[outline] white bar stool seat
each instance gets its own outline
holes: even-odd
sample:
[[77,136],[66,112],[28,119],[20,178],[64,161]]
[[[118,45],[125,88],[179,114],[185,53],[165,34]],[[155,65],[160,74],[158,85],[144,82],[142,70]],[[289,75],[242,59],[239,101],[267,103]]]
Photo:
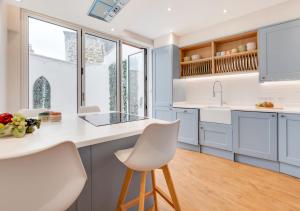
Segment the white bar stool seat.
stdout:
[[101,109],[97,106],[80,106],[78,110],[78,113],[81,114],[88,113],[92,113],[101,112]]
[[[177,197],[172,179],[169,171],[168,164],[173,158],[175,154],[178,138],[179,120],[172,123],[160,124],[152,124],[145,128],[145,129],[133,148],[126,149],[115,152],[115,157],[127,167],[127,171],[120,194],[116,210],[126,210],[139,203],[139,211],[143,211],[145,198],[153,195],[154,199],[154,207],[157,211],[157,193],[159,194],[177,211],[181,210]],[[140,193],[138,197],[126,203],[125,202],[126,197],[129,185],[134,171],[141,172]],[[160,188],[156,186],[155,175],[155,169],[162,169],[167,183],[171,198],[168,197]],[[146,193],[146,176],[147,172],[151,172],[152,180],[152,191]]]
[[70,142],[65,142],[43,150],[22,156],[4,159],[0,159],[0,210],[7,211],[66,211],[78,197],[85,185],[87,178],[80,156],[74,143]]
[[25,108],[21,109],[17,112],[23,114],[26,118],[35,117],[37,117],[39,113],[42,113],[48,111],[48,109],[40,108],[42,109],[28,109]]

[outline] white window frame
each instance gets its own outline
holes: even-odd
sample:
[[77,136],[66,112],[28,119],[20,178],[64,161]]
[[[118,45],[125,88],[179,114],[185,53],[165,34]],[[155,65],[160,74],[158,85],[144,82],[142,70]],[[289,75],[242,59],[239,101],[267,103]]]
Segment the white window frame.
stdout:
[[[34,18],[48,23],[53,24],[73,30],[77,32],[77,109],[85,103],[83,99],[84,91],[84,72],[85,74],[84,65],[84,40],[82,37],[85,33],[109,40],[117,42],[117,85],[117,106],[118,110],[121,110],[121,83],[120,85],[121,76],[120,72],[121,68],[121,58],[122,60],[121,49],[122,43],[130,44],[137,47],[146,49],[147,53],[145,60],[145,75],[147,78],[151,66],[150,62],[151,56],[149,47],[127,41],[92,29],[75,24],[55,18],[45,15],[24,9],[21,9],[21,108],[28,108],[29,106],[29,49],[29,18]],[[145,80],[145,115],[149,114],[148,110],[151,106],[148,105],[148,99],[150,99],[148,89],[149,85],[148,80]]]

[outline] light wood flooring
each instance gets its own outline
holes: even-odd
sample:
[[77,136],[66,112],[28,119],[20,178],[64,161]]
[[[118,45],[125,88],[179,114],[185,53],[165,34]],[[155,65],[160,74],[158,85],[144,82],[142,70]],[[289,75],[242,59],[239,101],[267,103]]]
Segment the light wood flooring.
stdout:
[[[175,158],[169,165],[181,207],[183,211],[262,211],[292,211],[300,210],[300,179],[263,169],[254,167],[248,165],[237,163],[205,154],[178,149]],[[167,192],[167,188],[164,179],[160,170],[156,170],[157,179],[157,183],[163,190]],[[167,203],[159,197],[159,211],[167,211],[172,210]]]

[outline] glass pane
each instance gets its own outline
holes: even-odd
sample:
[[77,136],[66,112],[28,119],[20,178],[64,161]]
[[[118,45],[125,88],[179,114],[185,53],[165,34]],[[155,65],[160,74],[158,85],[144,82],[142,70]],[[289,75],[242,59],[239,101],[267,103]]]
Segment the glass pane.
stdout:
[[122,68],[121,79],[122,83],[121,98],[122,96],[121,105],[123,112],[141,116],[145,116],[145,49],[143,49],[124,44],[122,46]]
[[77,113],[77,32],[69,29],[32,18],[29,18],[29,98],[29,108],[46,108],[59,111],[66,113]]
[[93,35],[85,34],[85,105],[88,106],[96,105],[100,107],[101,111],[106,112],[119,110],[117,108],[117,42],[101,38]]

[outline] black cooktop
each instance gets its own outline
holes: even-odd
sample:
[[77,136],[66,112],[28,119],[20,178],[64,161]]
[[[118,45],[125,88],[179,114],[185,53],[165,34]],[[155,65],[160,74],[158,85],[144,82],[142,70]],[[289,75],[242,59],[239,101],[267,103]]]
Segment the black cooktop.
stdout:
[[130,114],[128,114],[117,112],[111,112],[113,113],[94,114],[87,114],[79,117],[93,125],[97,127],[100,126],[115,124],[129,122],[142,120],[147,119],[147,117],[143,117]]

